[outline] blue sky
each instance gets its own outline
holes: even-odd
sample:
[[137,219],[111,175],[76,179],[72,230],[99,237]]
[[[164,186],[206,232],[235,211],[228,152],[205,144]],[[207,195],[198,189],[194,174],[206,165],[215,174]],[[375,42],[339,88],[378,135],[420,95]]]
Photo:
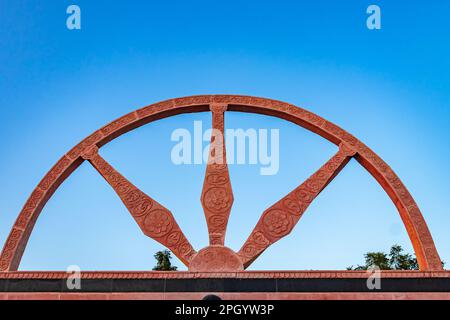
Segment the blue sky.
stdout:
[[[282,100],[304,107],[341,126],[367,144],[395,170],[415,198],[425,217],[442,259],[450,263],[449,139],[450,135],[450,23],[448,19],[450,3],[443,1],[287,1],[170,1],[10,1],[0,0],[0,142],[1,152],[0,164],[0,243],[4,241],[23,204],[39,181],[63,153],[99,127],[132,110],[164,99],[188,95],[221,93],[254,95]],[[85,162],[59,189],[44,209],[34,229],[20,267],[25,270],[59,270],[75,264],[86,270],[149,270],[154,264],[153,254],[163,247],[142,234],[114,192],[89,164]],[[291,235],[272,246],[252,265],[252,269],[340,269],[363,262],[363,254],[368,251],[388,250],[391,244],[398,243],[412,253],[412,248],[396,209],[378,184],[353,160],[309,208]],[[192,129],[194,119],[211,125],[208,113],[177,116],[155,122],[124,135],[101,149],[101,154],[123,174],[144,191],[170,209],[196,249],[207,246],[207,229],[199,199],[205,166],[174,166],[170,160],[171,134],[175,128]],[[228,113],[225,121],[228,128],[276,128],[280,130],[280,170],[276,176],[260,176],[258,166],[229,166],[235,198],[225,243],[237,251],[265,209],[299,184],[325,162],[336,150],[335,146],[304,129],[278,119],[250,114]],[[382,14],[382,30],[371,31],[366,28],[366,8],[371,4],[380,5]],[[72,3],[81,7],[82,29],[70,31],[66,27],[66,9]]]

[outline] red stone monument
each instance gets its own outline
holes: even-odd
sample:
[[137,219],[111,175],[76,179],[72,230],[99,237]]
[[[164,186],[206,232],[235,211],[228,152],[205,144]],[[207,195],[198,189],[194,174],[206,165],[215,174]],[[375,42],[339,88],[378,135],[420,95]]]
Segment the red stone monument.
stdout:
[[[430,232],[417,204],[399,178],[387,164],[362,142],[336,125],[308,111],[291,104],[269,99],[246,96],[228,95],[203,95],[166,100],[134,111],[97,130],[65,154],[44,177],[32,193],[19,215],[4,246],[0,259],[0,279],[65,279],[68,275],[63,272],[33,272],[17,271],[22,256],[35,223],[45,204],[62,182],[84,161],[88,161],[110,185],[120,198],[144,234],[159,242],[173,252],[188,268],[188,272],[84,272],[81,279],[148,279],[190,279],[194,280],[223,279],[333,279],[363,279],[368,276],[364,272],[356,271],[304,272],[300,271],[270,272],[245,271],[260,254],[272,244],[286,236],[291,232],[311,203],[352,158],[358,161],[379,183],[396,206],[414,248],[420,271],[398,271],[382,272],[384,278],[439,279],[449,284],[450,273],[444,271]],[[180,114],[211,111],[213,128],[223,133],[225,114],[229,112],[248,112],[277,117],[295,123],[327,139],[339,148],[336,154],[299,186],[264,211],[255,227],[239,251],[235,252],[224,245],[227,225],[233,202],[233,192],[227,165],[224,141],[213,141],[222,147],[211,152],[206,171],[201,198],[209,233],[209,246],[195,250],[169,210],[140,190],[113,168],[98,152],[101,147],[122,134],[153,121]],[[450,298],[449,292],[431,292],[427,289],[422,290],[379,292],[303,292],[270,290],[266,291],[249,291],[241,286],[243,292],[223,290],[215,293],[225,298],[354,298],[363,297],[374,298],[429,297]],[[39,292],[13,292],[6,290],[0,296],[26,298],[43,297],[57,299],[75,297],[85,298],[95,293],[97,298],[200,298],[211,291],[207,290],[201,292],[183,289],[178,291],[126,292],[119,291],[88,293],[57,292],[58,290]]]

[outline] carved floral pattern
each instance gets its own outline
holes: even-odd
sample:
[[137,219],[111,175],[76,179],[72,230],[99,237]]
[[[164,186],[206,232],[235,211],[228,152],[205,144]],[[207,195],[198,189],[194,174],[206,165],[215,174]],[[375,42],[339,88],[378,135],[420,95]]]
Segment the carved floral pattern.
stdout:
[[275,209],[266,212],[263,217],[263,223],[264,229],[266,233],[274,237],[280,237],[284,236],[289,233],[292,228],[292,221],[288,213],[281,210]]
[[169,216],[166,210],[157,209],[149,212],[145,217],[144,224],[146,229],[152,237],[161,237],[165,235],[172,229],[173,223],[173,218]]
[[230,207],[231,205],[231,198],[229,194],[228,193],[226,188],[222,188],[214,187],[205,192],[204,199],[204,203],[206,208],[209,210],[216,212],[221,212]]

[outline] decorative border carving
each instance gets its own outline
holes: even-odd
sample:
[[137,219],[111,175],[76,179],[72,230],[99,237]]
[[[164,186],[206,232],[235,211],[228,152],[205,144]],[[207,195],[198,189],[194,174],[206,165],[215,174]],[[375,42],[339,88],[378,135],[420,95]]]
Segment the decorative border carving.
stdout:
[[[89,271],[81,272],[81,279],[176,279],[227,278],[250,279],[272,278],[283,279],[291,278],[294,279],[305,278],[303,279],[320,278],[330,279],[339,278],[356,278],[367,279],[368,276],[367,271],[356,271],[352,270],[346,271],[288,271],[249,271],[227,272],[200,272],[178,271],[176,272],[154,271]],[[66,279],[72,274],[62,271],[43,272],[41,271],[12,271],[0,273],[0,279]],[[380,270],[381,278],[450,278],[450,271],[426,271],[428,272],[398,270],[394,271]]]

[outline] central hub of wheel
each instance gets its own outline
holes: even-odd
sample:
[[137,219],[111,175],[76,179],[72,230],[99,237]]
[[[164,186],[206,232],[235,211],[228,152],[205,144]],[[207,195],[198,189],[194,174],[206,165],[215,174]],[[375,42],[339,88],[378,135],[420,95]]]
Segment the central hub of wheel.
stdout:
[[189,265],[189,271],[194,272],[231,272],[242,271],[244,270],[242,261],[236,253],[232,250],[226,247],[222,246],[216,246],[212,245],[214,246],[209,246],[202,249],[194,256]]

